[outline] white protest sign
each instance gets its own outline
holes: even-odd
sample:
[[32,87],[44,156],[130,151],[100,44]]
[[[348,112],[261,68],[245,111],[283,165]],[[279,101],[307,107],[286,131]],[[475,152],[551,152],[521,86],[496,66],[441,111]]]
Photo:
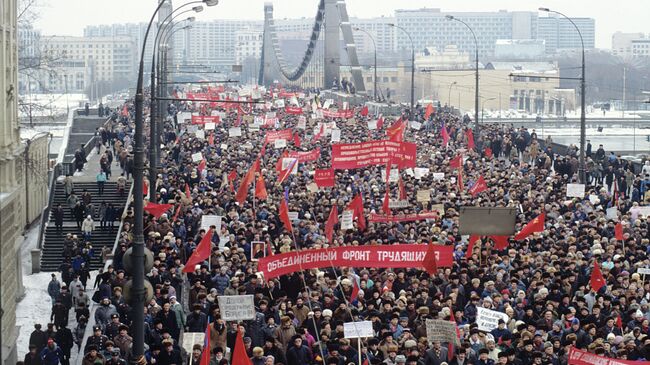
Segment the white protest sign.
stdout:
[[195,135],[197,139],[201,139],[201,140],[205,139],[205,134],[204,130],[199,130],[197,131],[196,131]]
[[313,193],[318,191],[318,185],[315,183],[311,183],[306,186],[306,187],[309,192]]
[[377,120],[371,120],[369,121],[368,122],[368,129],[371,130],[376,130],[377,128]]
[[200,229],[204,229],[206,230],[210,228],[210,226],[215,226],[216,228],[216,232],[220,232],[221,228],[222,217],[217,215],[203,215],[202,218],[201,222]]
[[323,111],[321,109],[317,109],[312,115],[312,119],[323,119]]
[[228,148],[228,145],[223,143],[221,144],[220,145],[220,149],[225,150],[229,149]]
[[214,130],[216,126],[217,125],[213,122],[207,122],[209,123],[205,123],[204,128],[206,130]]
[[445,176],[445,173],[436,172],[432,174],[434,180],[444,180]]
[[230,240],[230,236],[226,235],[222,236],[220,236],[219,247],[219,251],[223,251],[226,247],[226,245]]
[[200,162],[203,158],[203,156],[201,152],[196,152],[191,155],[193,163],[194,162]]
[[650,268],[638,268],[637,271],[638,274],[643,275],[650,274]]
[[[282,158],[282,163],[281,161],[282,166],[282,170],[286,170],[296,159],[294,158]],[[297,174],[298,168],[299,163],[294,163],[293,166],[291,173],[293,175]]]
[[650,217],[650,206],[641,206],[643,207],[638,207],[637,210],[639,213],[639,215],[646,217]]
[[344,230],[353,229],[353,211],[351,210],[345,210],[342,215],[341,220],[341,229]]
[[606,215],[607,219],[611,219],[615,220],[618,219],[618,211],[616,207],[611,207],[606,209]]
[[430,190],[426,189],[427,190],[418,190],[417,193],[416,198],[418,202],[427,202],[431,201],[431,199]]
[[[399,170],[397,169],[391,169],[389,178],[389,182],[398,182],[399,178]],[[386,174],[385,169],[382,169],[381,172],[381,176],[382,182],[385,182],[386,178]]]
[[288,216],[291,221],[295,221],[299,220],[299,216],[298,218],[299,213],[297,212],[288,212]]
[[333,105],[333,99],[327,99],[323,105],[322,109],[328,109],[331,105],[332,103]]
[[441,217],[444,216],[445,209],[444,208],[444,204],[435,204],[431,206],[430,211],[432,212],[436,212],[440,218]]
[[437,319],[426,319],[426,326],[427,338],[430,344],[435,342],[440,343],[452,343],[455,345],[459,345],[459,341],[458,337],[456,333],[456,329],[455,322],[445,320]]
[[177,121],[180,123],[190,120],[192,115],[190,112],[181,112],[177,114]]
[[274,148],[278,149],[283,148],[285,148],[287,145],[287,141],[284,139],[278,139],[274,141]]
[[590,194],[589,197],[589,199],[592,205],[594,205],[599,201],[599,197],[598,196],[594,194]]
[[283,108],[285,107],[285,103],[284,99],[277,99],[274,104],[276,108]]
[[344,325],[344,338],[357,338],[374,337],[374,332],[373,325],[372,321],[358,321],[356,322],[346,322],[342,325]]
[[413,177],[415,176],[414,172],[412,168],[408,168],[403,171],[409,176]]
[[189,353],[192,353],[194,344],[198,344],[202,346],[204,345],[205,337],[205,332],[184,332],[182,340],[182,348]]
[[389,208],[394,209],[406,208],[410,205],[409,204],[408,200],[389,200]]
[[568,197],[572,197],[583,198],[585,194],[585,184],[567,184],[567,189],[566,196]]
[[414,174],[416,179],[420,179],[425,176],[429,173],[429,168],[421,168],[417,167],[415,168],[414,169]]
[[503,319],[506,324],[509,320],[508,315],[504,313],[480,307],[477,307],[477,313],[476,322],[480,331],[484,331],[489,332],[498,327],[498,323],[499,319]]
[[339,129],[332,129],[331,132],[331,142],[340,142],[341,136],[341,130]]
[[232,127],[228,129],[229,133],[229,137],[239,137],[243,134],[242,133],[241,127]]
[[265,115],[265,116],[268,120],[270,118],[275,118],[276,116],[276,112],[267,112]]
[[250,320],[255,318],[255,309],[253,299],[254,295],[241,295],[223,296],[218,296],[218,301],[221,317],[225,321],[229,321]]
[[414,121],[410,121],[409,124],[410,124],[409,126],[415,130],[420,130],[422,125],[420,122]]
[[305,130],[306,128],[306,117],[302,115],[299,118],[299,120],[296,126],[297,129],[301,129]]

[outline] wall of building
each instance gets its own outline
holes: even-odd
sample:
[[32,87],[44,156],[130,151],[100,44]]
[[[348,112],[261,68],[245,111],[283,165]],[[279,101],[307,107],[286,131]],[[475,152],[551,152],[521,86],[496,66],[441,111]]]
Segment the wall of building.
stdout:
[[2,344],[2,357],[0,361],[4,364],[11,364],[16,363],[16,345],[17,332],[15,315],[16,299],[20,291],[20,276],[17,243],[22,228],[19,224],[20,200],[16,175],[16,159],[20,153],[19,126],[17,118],[17,94],[18,90],[17,69],[17,61],[16,0],[2,0],[0,4],[0,77],[0,111],[0,238],[0,300],[0,305],[3,311],[2,316],[1,334]]

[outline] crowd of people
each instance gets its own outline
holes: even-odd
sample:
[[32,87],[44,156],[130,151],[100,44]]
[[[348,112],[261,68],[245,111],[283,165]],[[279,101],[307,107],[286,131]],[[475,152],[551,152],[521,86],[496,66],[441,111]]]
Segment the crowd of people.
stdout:
[[[309,109],[324,104],[318,95],[295,93],[287,101],[297,101],[306,119],[306,128],[298,128],[301,115],[289,114],[272,102],[288,90],[262,91],[263,103],[238,105],[180,102],[172,108],[159,141],[164,145],[153,201],[175,206],[159,218],[144,214],[145,242],[154,255],[153,269],[146,274],[155,292],[145,309],[145,356],[140,363],[164,365],[199,362],[203,352],[209,352],[211,364],[230,364],[237,336],[242,336],[246,353],[253,365],[354,364],[419,365],[568,364],[568,351],[573,347],[601,356],[631,360],[650,359],[650,286],[636,270],[647,267],[650,218],[643,212],[650,199],[650,163],[639,169],[619,157],[600,159],[600,149],[588,158],[588,175],[584,198],[566,197],[567,184],[578,182],[578,157],[573,149],[559,153],[530,129],[504,124],[482,124],[473,149],[468,148],[470,120],[452,113],[447,107],[429,108],[420,105],[413,114],[400,117],[421,122],[422,128],[406,128],[403,139],[417,145],[417,167],[430,169],[423,177],[399,171],[407,207],[392,210],[392,214],[417,213],[442,203],[445,212],[436,220],[368,224],[343,230],[338,223],[329,242],[324,227],[333,205],[342,213],[357,194],[363,196],[363,214],[383,212],[385,164],[352,170],[337,170],[335,187],[311,190],[314,169],[330,168],[331,144]],[[436,243],[453,247],[453,267],[440,268],[433,276],[420,267],[392,269],[369,267],[335,267],[300,271],[271,280],[259,276],[253,242],[265,242],[268,256],[304,249],[346,246]],[[107,271],[98,274],[93,334],[83,346],[83,364],[120,364],[131,357],[131,307],[121,294],[128,277],[122,258],[133,242],[133,210],[127,207],[117,250]],[[459,234],[459,214],[462,206],[515,207],[518,211],[516,230],[545,212],[544,230],[517,241],[510,237],[506,248],[497,249],[492,239],[479,236],[468,253],[469,236]],[[341,143],[386,139],[386,131],[400,116],[384,117],[384,125],[369,131],[367,122],[378,118],[361,112],[361,106],[351,106],[355,111],[353,119],[329,118],[341,132]],[[37,329],[32,351],[24,359],[40,358],[43,364],[56,364],[71,347],[65,336]],[[219,295],[254,294],[255,319],[239,322],[224,322],[218,303]],[[221,229],[212,233],[212,256],[191,273],[183,273],[184,265],[207,232],[200,224],[203,215],[221,215]],[[292,128],[294,136],[284,149],[264,144],[267,128],[253,128],[251,119],[275,111],[278,121],[277,129]],[[284,151],[309,151],[320,147],[320,159],[299,164],[298,172],[280,184],[277,164]],[[242,205],[236,201],[235,192],[258,156],[267,198],[256,198],[252,188]],[[428,318],[456,321],[459,339],[457,345],[428,341],[425,322]],[[131,145],[134,108],[130,100],[109,128],[121,133],[110,133],[113,145]],[[53,327],[65,329],[65,311],[80,302],[66,299],[84,296],[83,290],[69,295],[61,288],[54,298]],[[214,108],[222,117],[212,132],[179,119],[179,112],[200,111],[208,115]],[[361,339],[344,338],[344,322],[372,320],[374,337]],[[507,314],[491,332],[478,328],[478,307]],[[287,199],[290,211],[298,213],[293,236],[285,229],[279,213],[280,199]],[[183,333],[207,332],[210,346],[195,343],[190,352],[181,346]],[[590,276],[596,262],[607,284],[597,292],[590,284]],[[205,88],[201,92],[234,97],[237,89]],[[462,185],[450,162],[462,154]],[[482,177],[488,189],[474,196],[468,190]],[[416,200],[417,190],[431,189],[430,202]],[[240,125],[242,137],[229,137],[228,129]],[[616,223],[622,223],[623,239],[616,239]],[[124,162],[131,160],[130,149],[124,149]],[[193,161],[192,155],[201,152],[203,161]],[[444,178],[434,178],[434,172],[444,173]],[[87,280],[75,273],[72,280]]]

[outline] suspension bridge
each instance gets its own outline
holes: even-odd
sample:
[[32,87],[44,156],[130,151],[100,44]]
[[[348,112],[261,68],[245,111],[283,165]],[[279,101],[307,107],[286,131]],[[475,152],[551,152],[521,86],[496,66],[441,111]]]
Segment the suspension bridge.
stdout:
[[[319,0],[312,30],[303,56],[299,63],[295,66],[288,64],[281,51],[279,37],[273,17],[273,3],[264,3],[264,29],[259,84],[268,86],[276,82],[286,85],[293,85],[305,88],[313,88],[330,89],[335,85],[339,86],[343,79],[350,81],[358,93],[365,93],[364,81],[353,38],[352,30],[344,0]],[[350,68],[341,69],[341,51],[346,52]],[[340,33],[343,37],[344,47],[341,47]]]

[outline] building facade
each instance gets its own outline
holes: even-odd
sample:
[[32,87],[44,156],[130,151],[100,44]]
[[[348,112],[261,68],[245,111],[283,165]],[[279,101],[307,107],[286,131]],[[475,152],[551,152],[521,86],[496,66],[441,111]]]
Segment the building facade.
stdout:
[[[537,39],[544,40],[545,44],[546,54],[552,54],[567,50],[578,50],[582,48],[580,36],[571,22],[565,18],[551,14],[549,17],[539,17],[538,22]],[[570,19],[575,23],[583,37],[585,50],[595,49],[595,20],[592,18],[576,17]]]
[[16,326],[16,302],[21,290],[21,275],[18,245],[23,226],[20,220],[21,202],[21,192],[17,170],[17,164],[22,150],[20,140],[17,110],[18,90],[17,18],[17,0],[2,0],[0,4],[0,91],[0,150],[0,305],[2,320],[0,331],[2,355],[1,364],[15,364],[17,359],[16,348],[16,341],[18,332]]
[[623,58],[650,57],[650,34],[647,35],[643,33],[627,33],[617,32],[612,35],[612,54]]

